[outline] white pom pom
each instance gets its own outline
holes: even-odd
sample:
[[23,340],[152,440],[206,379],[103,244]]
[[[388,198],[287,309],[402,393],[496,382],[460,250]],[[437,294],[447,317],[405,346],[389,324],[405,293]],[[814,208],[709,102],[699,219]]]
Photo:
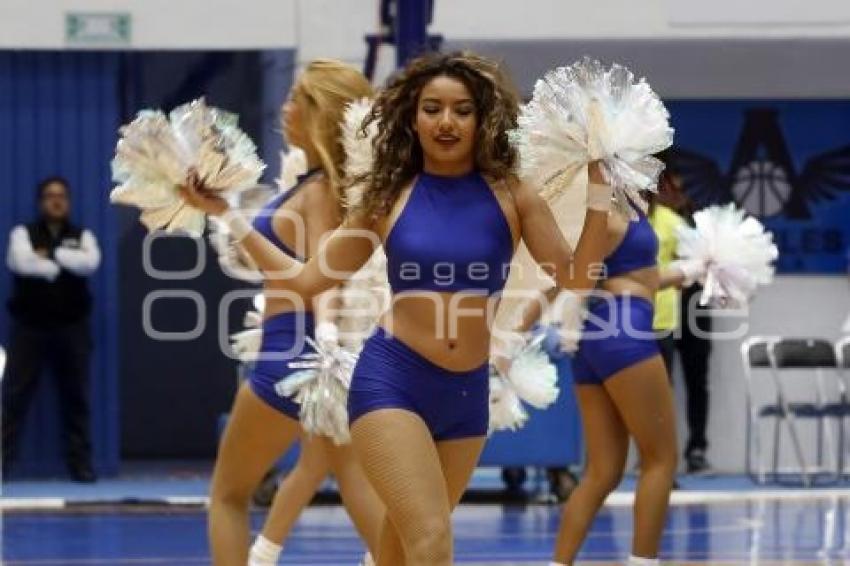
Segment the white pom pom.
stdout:
[[224,273],[230,277],[250,283],[258,284],[264,280],[264,276],[257,265],[247,252],[233,238],[226,223],[219,218],[209,217],[208,222],[209,229],[208,239],[218,258],[219,265]]
[[299,417],[303,428],[309,433],[330,438],[335,444],[340,445],[350,442],[350,433],[348,427],[347,401],[348,391],[341,382],[323,373],[319,373],[316,378],[300,390],[295,399],[300,405]]
[[542,194],[548,201],[569,188],[574,176],[590,161],[601,160],[606,181],[613,187],[621,210],[634,216],[627,199],[640,203],[639,190],[656,190],[657,179],[664,166],[652,155],[670,146],[673,138],[673,131],[669,124],[669,115],[659,98],[643,79],[637,81],[629,70],[617,64],[606,70],[598,61],[586,58],[572,65],[552,70],[536,83],[532,100],[522,108],[518,129],[511,134],[520,151],[522,176],[542,188]]
[[563,352],[570,353],[577,351],[586,312],[583,307],[584,299],[582,295],[568,290],[560,293],[547,317],[556,326],[560,340],[560,347]]
[[281,170],[280,175],[276,181],[279,191],[287,191],[296,185],[298,176],[305,174],[307,171],[307,161],[306,154],[299,148],[292,146],[289,152],[281,151]]
[[297,396],[307,384],[317,381],[319,371],[315,369],[304,369],[290,374],[276,384],[274,388],[277,393],[284,397],[290,397]]
[[264,293],[256,293],[252,299],[252,304],[254,308],[257,312],[261,313],[265,312],[266,300]]
[[329,437],[338,445],[351,441],[348,426],[347,399],[351,376],[357,359],[355,355],[339,347],[326,348],[307,337],[308,342],[316,349],[315,353],[302,356],[300,360],[289,363],[289,367],[302,369],[283,379],[274,386],[279,395],[293,398],[300,406],[299,418],[302,426],[308,433]]
[[230,336],[231,346],[232,350],[239,360],[244,363],[250,363],[256,361],[262,344],[262,339],[263,333],[261,328],[252,328],[235,333]]
[[346,156],[345,171],[347,177],[352,178],[367,174],[371,171],[373,162],[372,141],[377,133],[377,122],[371,122],[364,135],[362,124],[372,107],[372,100],[365,98],[349,103],[346,109],[342,129],[342,141]]
[[[219,264],[225,274],[233,278],[250,283],[257,284],[264,280],[264,276],[255,261],[241,245],[225,219],[216,217],[208,217],[208,238],[212,247],[217,254]],[[229,197],[232,212],[244,216],[246,220],[252,220],[258,212],[274,195],[274,191],[268,185],[256,185]]]
[[[390,301],[390,292],[386,267],[386,258],[383,248],[378,247],[367,262],[343,285],[341,293],[342,308],[339,314],[337,324],[339,329],[340,343],[351,351],[359,351],[363,342],[371,333]],[[341,139],[346,153],[345,175],[349,182],[367,175],[371,172],[373,159],[373,141],[377,133],[377,123],[373,121],[369,125],[364,135],[362,128],[363,121],[371,110],[373,101],[366,97],[349,104],[346,110]],[[365,187],[364,183],[356,183],[346,188],[345,203],[348,208],[359,205]]]
[[229,193],[241,191],[256,185],[265,167],[256,154],[256,147],[249,137],[237,127],[237,116],[223,110],[208,106],[203,98],[175,108],[168,116],[177,137],[189,158],[189,164],[194,166],[199,176],[210,190]]
[[490,376],[489,403],[489,421],[488,434],[498,431],[507,430],[515,431],[522,427],[528,419],[528,415],[511,384],[499,375],[495,374]]
[[110,203],[133,206],[143,209],[154,209],[166,207],[179,202],[179,197],[173,186],[165,183],[149,182],[137,177],[130,177],[126,182],[112,190],[110,194]]
[[391,293],[387,277],[386,256],[382,247],[377,247],[368,262],[357,271],[349,280],[344,283],[341,292],[342,307],[339,312],[337,324],[339,331],[340,343],[351,351],[359,351],[364,341],[373,331],[380,317],[391,302]]
[[773,263],[778,258],[778,250],[773,241],[773,237],[757,219],[746,216],[745,212],[731,203],[724,206],[710,206],[693,214],[695,227],[682,226],[679,231],[678,255],[685,260],[696,260],[704,262],[708,266],[706,275],[702,281],[704,289],[700,304],[711,304],[715,306],[736,306],[746,303],[758,287],[772,282],[775,269]]
[[[342,143],[346,154],[345,175],[349,181],[363,177],[371,172],[373,161],[373,141],[377,133],[377,121],[372,121],[363,135],[362,124],[372,107],[372,100],[364,98],[349,104],[346,110],[342,130]],[[356,183],[346,188],[346,202],[349,207],[355,206],[360,203],[364,187],[362,183]]]
[[115,203],[136,206],[142,210],[141,221],[149,230],[181,231],[200,237],[205,227],[204,213],[189,206],[179,193],[178,187],[185,182],[190,168],[195,168],[207,188],[224,196],[244,190],[256,184],[264,168],[256,153],[256,148],[247,135],[236,127],[236,116],[207,105],[202,98],[174,109],[167,118],[162,112],[141,111],[131,123],[121,127],[119,131],[121,135],[112,164],[113,180],[118,184],[109,197]]
[[555,401],[559,393],[559,389],[557,385],[557,370],[542,347],[542,341],[545,337],[544,333],[536,338],[514,358],[507,377],[512,386],[523,401],[538,409],[545,409]]
[[243,325],[247,328],[256,328],[262,325],[262,310],[252,310],[245,313],[243,321]]

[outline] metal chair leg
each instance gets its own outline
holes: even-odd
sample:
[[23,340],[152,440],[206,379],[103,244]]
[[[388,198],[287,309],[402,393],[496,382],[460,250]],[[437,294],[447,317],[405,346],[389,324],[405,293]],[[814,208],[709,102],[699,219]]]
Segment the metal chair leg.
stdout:
[[760,444],[758,434],[759,421],[754,413],[751,401],[748,397],[747,402],[747,417],[745,435],[745,448],[746,472],[751,481],[755,483],[763,483],[764,479],[761,470],[761,459]]
[[844,479],[847,474],[846,468],[847,464],[847,451],[850,446],[848,446],[847,435],[847,420],[843,415],[840,420],[840,428],[838,429],[838,433],[841,439],[838,443],[839,448],[838,449],[838,476],[839,480]]
[[753,440],[752,437],[752,427],[750,414],[749,399],[747,402],[747,417],[745,425],[745,471],[748,477],[752,480],[754,479],[752,461]]
[[812,482],[809,473],[802,447],[798,433],[794,416],[791,413],[783,397],[782,403],[785,408],[786,415],[786,419],[797,459],[800,466],[803,482],[804,487],[810,487]]
[[[842,440],[841,423],[830,416],[823,417],[824,425],[823,433],[825,448],[825,454],[829,455],[831,468],[827,468],[825,463],[821,468],[828,479],[830,483],[838,483],[841,477],[840,473],[841,465],[840,460],[841,444]],[[837,433],[838,439],[836,442],[836,435],[833,430],[836,425],[839,428]],[[835,473],[830,472],[834,469]]]
[[767,482],[765,465],[764,460],[764,444],[762,440],[762,425],[761,420],[757,418],[753,420],[753,427],[754,455],[756,459],[756,464],[757,468],[756,472],[758,479],[758,483],[763,484]]
[[781,426],[784,416],[782,415],[777,415],[774,420],[773,442],[772,451],[773,460],[772,463],[772,479],[774,482],[779,481],[779,466],[781,446]]

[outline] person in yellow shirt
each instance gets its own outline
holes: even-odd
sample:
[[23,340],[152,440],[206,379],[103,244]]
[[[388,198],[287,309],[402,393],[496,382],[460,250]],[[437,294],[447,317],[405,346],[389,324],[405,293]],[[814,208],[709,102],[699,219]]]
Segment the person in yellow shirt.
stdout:
[[[657,335],[663,358],[668,371],[668,375],[672,376],[672,362],[675,349],[675,331],[679,328],[680,318],[680,290],[674,286],[657,292],[654,301],[654,308],[653,329]],[[660,269],[667,267],[676,257],[676,251],[678,243],[677,232],[685,222],[675,211],[661,203],[658,199],[653,199],[651,203],[648,218],[659,240],[657,260]]]
[[[679,352],[687,398],[688,441],[685,451],[686,467],[688,474],[706,474],[712,471],[706,457],[707,441],[706,434],[709,398],[707,380],[711,343],[707,336],[711,329],[711,317],[705,312],[689,316],[690,309],[696,308],[702,288],[698,284],[687,287],[681,291],[675,288],[665,289],[656,294],[653,327],[658,337],[658,342],[669,376],[673,375],[672,368],[675,351]],[[649,220],[659,238],[658,264],[661,269],[676,258],[676,251],[678,244],[677,232],[680,227],[687,223],[693,212],[692,204],[683,191],[681,178],[670,168],[662,175],[658,194],[651,199]],[[687,322],[693,321],[694,329]]]

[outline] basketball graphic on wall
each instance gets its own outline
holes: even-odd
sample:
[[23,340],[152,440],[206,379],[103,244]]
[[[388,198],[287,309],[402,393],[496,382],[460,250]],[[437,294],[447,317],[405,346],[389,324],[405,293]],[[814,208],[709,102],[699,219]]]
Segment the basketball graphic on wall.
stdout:
[[751,214],[762,218],[781,214],[792,193],[792,188],[785,170],[769,160],[759,160],[750,162],[738,170],[733,180],[732,191],[735,201]]
[[681,175],[688,194],[698,208],[714,204],[735,202],[755,216],[761,218],[780,216],[790,219],[808,220],[812,218],[814,205],[833,200],[850,191],[850,145],[844,145],[809,157],[802,161],[802,168],[796,167],[780,124],[780,115],[778,109],[756,107],[745,109],[742,127],[733,151],[729,168],[724,171],[714,159],[680,147],[671,150],[668,157],[675,170]]

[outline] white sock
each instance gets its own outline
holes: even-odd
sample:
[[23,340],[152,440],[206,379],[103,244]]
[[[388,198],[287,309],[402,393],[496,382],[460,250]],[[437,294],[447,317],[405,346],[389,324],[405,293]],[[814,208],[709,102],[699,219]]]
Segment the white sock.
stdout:
[[569,566],[568,564],[564,563],[554,562],[554,561],[549,563],[549,566]]
[[279,557],[282,551],[282,546],[274,543],[260,534],[256,539],[250,550],[248,566],[273,566],[277,565]]
[[633,555],[630,555],[628,561],[628,566],[660,566],[659,558],[649,558],[637,557]]
[[375,563],[370,552],[367,551],[364,556],[362,563],[361,561],[361,566],[375,566]]

